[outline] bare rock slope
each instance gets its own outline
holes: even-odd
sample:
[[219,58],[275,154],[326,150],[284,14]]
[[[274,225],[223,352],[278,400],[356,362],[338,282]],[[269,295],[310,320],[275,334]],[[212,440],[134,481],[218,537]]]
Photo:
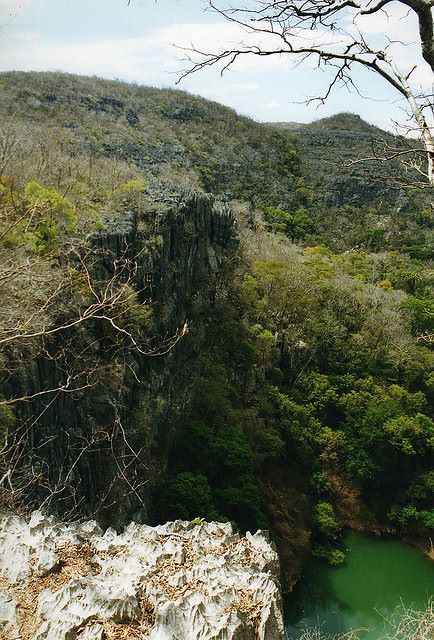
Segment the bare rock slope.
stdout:
[[0,638],[18,640],[115,640],[123,638],[153,640],[283,640],[283,632],[277,556],[263,531],[242,537],[234,533],[230,524],[210,523],[199,524],[178,521],[155,527],[131,523],[121,535],[109,528],[104,534],[95,522],[63,524],[36,511],[28,521],[12,515],[0,519]]

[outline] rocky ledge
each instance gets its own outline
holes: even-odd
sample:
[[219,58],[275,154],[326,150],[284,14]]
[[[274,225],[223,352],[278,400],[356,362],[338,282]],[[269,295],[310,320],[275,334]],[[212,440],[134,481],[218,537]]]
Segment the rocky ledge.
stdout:
[[117,640],[122,638],[152,640],[280,640],[284,637],[278,576],[278,558],[265,533],[237,535],[228,523],[196,523],[177,521],[154,527],[132,523],[120,535],[112,529],[103,532],[95,522],[64,524],[36,511],[28,521],[13,515],[0,518],[0,637],[12,640]]

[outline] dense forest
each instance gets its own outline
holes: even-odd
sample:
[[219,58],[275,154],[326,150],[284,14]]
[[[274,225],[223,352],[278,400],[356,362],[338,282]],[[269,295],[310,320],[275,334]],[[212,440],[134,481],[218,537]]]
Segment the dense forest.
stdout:
[[[390,532],[426,546],[434,521],[432,329],[434,306],[432,301],[433,213],[428,194],[400,186],[400,162],[379,169],[375,161],[351,164],[351,155],[361,156],[374,143],[392,136],[346,113],[305,126],[273,126],[254,122],[225,107],[185,93],[60,74],[8,73],[0,74],[0,228],[2,324],[0,366],[1,497],[4,506],[25,511],[41,504],[66,516],[96,514],[106,519],[138,517],[155,524],[171,519],[231,520],[242,530],[269,529],[280,550],[287,586],[292,585],[299,572],[299,560],[307,551],[336,565],[345,559],[341,528]],[[202,242],[186,217],[179,245],[172,240],[170,274],[161,297],[145,284],[148,265],[164,258],[173,207],[192,193],[213,195],[225,217],[236,216],[221,257],[205,246],[210,279],[186,255]],[[95,460],[103,449],[97,468],[103,485],[106,460],[123,460],[121,484],[111,486],[108,498],[95,501],[93,489],[74,494],[74,478],[96,473]],[[109,506],[128,490],[130,497],[122,514]],[[185,253],[187,273],[194,274],[194,285],[188,284],[179,261]],[[62,451],[74,449],[76,463],[63,464]],[[210,213],[213,239],[218,219]],[[152,380],[144,393],[142,378]]]

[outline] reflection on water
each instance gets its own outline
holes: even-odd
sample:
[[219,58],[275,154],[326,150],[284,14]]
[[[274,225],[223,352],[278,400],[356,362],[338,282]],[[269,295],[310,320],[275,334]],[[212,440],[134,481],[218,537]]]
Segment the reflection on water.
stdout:
[[333,634],[361,628],[360,637],[364,640],[378,640],[388,625],[387,621],[397,617],[397,610],[402,603],[420,609],[424,608],[429,597],[434,595],[434,564],[420,552],[397,541],[374,538],[350,532],[345,540],[349,552],[345,564],[334,568],[318,561],[313,561],[303,570],[303,578],[285,602],[285,619],[288,638],[297,639],[304,628],[320,625],[324,633]]

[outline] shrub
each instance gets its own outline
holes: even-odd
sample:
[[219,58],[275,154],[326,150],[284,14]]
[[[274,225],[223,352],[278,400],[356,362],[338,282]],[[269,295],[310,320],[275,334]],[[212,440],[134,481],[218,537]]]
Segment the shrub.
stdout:
[[74,205],[65,197],[52,187],[43,187],[35,181],[30,181],[26,186],[24,192],[24,203],[27,213],[27,219],[21,224],[25,244],[36,253],[44,253],[56,247],[59,237],[65,234],[74,232],[76,228],[77,217]]
[[211,488],[206,477],[199,473],[183,472],[167,482],[164,488],[165,517],[168,519],[175,519],[192,520],[198,517],[203,517],[207,520],[212,520],[216,518],[217,514],[213,505]]
[[332,540],[336,539],[341,529],[340,525],[336,518],[333,507],[330,503],[323,501],[317,504],[314,510],[314,525],[318,533]]
[[333,566],[337,566],[343,563],[346,559],[346,555],[344,551],[334,548],[330,548],[325,546],[317,545],[312,548],[312,555],[319,559],[324,560]]

